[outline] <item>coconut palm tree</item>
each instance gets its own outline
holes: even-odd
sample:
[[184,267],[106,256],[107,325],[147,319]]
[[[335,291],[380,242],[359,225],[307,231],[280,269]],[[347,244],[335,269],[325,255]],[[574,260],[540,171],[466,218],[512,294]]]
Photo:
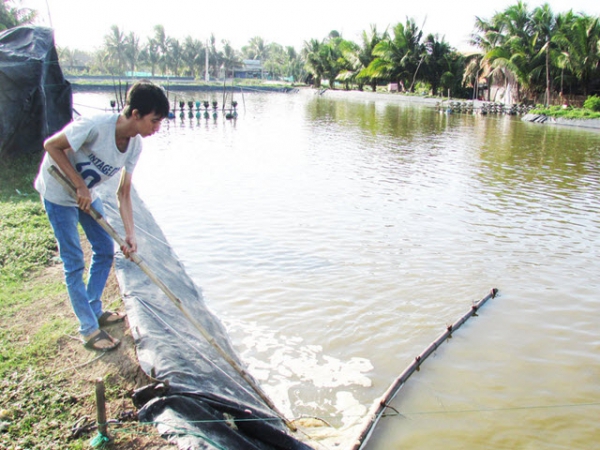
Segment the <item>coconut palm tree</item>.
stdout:
[[183,49],[181,44],[179,40],[174,38],[169,37],[166,41],[167,48],[166,57],[166,65],[170,72],[175,76],[179,76],[180,68],[182,64],[182,59]]
[[406,84],[414,88],[413,80],[418,69],[424,50],[421,40],[423,33],[412,19],[407,19],[405,23],[398,23],[393,29],[392,34],[377,44],[373,50],[373,54],[376,58],[371,63],[366,72],[369,76],[396,82],[406,91]]
[[117,25],[112,25],[110,33],[104,36],[104,50],[106,54],[106,59],[105,59],[107,66],[112,74],[123,74],[126,64],[126,42],[124,33],[119,28]]
[[230,44],[228,40],[223,40],[222,60],[222,64],[224,69],[224,75],[226,79],[230,73],[233,77],[235,67],[241,65],[242,61],[241,57],[238,53]]
[[313,77],[315,87],[319,89],[326,70],[326,62],[323,57],[323,48],[325,44],[323,42],[316,39],[310,39],[309,41],[305,41],[302,51],[302,56],[305,62],[306,71]]
[[202,42],[189,36],[187,36],[184,41],[182,52],[182,61],[190,75],[195,78],[197,73],[201,73],[205,61],[204,54],[205,49]]
[[261,80],[263,77],[263,68],[266,62],[269,58],[270,50],[270,44],[267,44],[263,38],[259,36],[255,36],[249,40],[248,45],[242,47],[242,54],[244,58],[252,60],[261,61]]
[[[477,73],[481,73],[481,76],[486,79],[487,91],[487,101],[491,101],[491,87],[494,81],[494,71],[492,67],[488,56],[491,51],[502,45],[503,41],[502,27],[498,22],[499,15],[496,15],[489,21],[479,17],[475,17],[475,32],[471,34],[470,44],[474,46],[480,48],[481,52],[478,57],[479,61],[477,64],[478,68]],[[477,75],[478,80],[480,75]]]
[[130,32],[124,39],[124,55],[125,59],[129,66],[132,77],[133,76],[140,58],[141,49],[140,46],[140,39],[134,32]]
[[209,70],[214,78],[217,78],[219,73],[219,69],[222,65],[223,56],[221,52],[217,50],[216,43],[216,38],[214,34],[212,34],[207,45],[207,50],[209,53],[209,65],[210,69]]
[[373,76],[369,76],[367,69],[371,63],[376,57],[373,53],[374,48],[383,40],[387,38],[387,30],[383,35],[378,32],[376,25],[371,25],[369,32],[363,31],[361,35],[361,41],[360,45],[347,45],[342,49],[344,58],[347,62],[349,67],[346,73],[341,74],[343,78],[349,78],[356,82],[359,90],[363,90],[363,85],[369,83],[373,91],[376,91],[378,79]]
[[168,61],[167,56],[169,51],[168,44],[168,39],[165,32],[164,26],[160,25],[156,25],[154,28],[154,34],[153,39],[158,58],[157,59],[158,66],[164,76],[167,72],[168,65]]
[[293,46],[287,46],[285,49],[286,54],[286,58],[284,66],[284,70],[285,76],[294,80],[299,80],[304,79],[306,73],[304,67],[304,63],[300,55]]
[[341,51],[341,55],[338,59],[338,63],[340,67],[340,71],[336,77],[336,80],[344,83],[346,91],[350,89],[350,83],[357,83],[359,90],[363,90],[364,80],[359,78],[359,74],[364,67],[359,57],[361,49],[358,44],[351,41],[343,40],[339,44],[339,50]]
[[580,14],[576,14],[567,29],[562,27],[561,36],[568,44],[563,52],[566,66],[579,80],[584,95],[587,97],[592,81],[600,79],[600,18]]
[[541,46],[540,52],[543,52],[544,56],[545,74],[545,103],[547,107],[551,102],[551,49],[553,42],[553,37],[557,30],[556,25],[556,19],[549,5],[547,3],[539,7],[535,8],[532,14],[533,29],[536,31],[539,42]]
[[[431,88],[431,94],[435,96],[438,92],[440,85],[447,89],[451,87],[458,75],[452,72],[452,56],[453,50],[443,37],[441,41],[437,35],[430,34],[425,38],[424,46],[426,50],[422,59],[423,60],[422,79],[430,84]],[[462,72],[459,80],[462,80]]]
[[150,68],[151,74],[153,76],[155,76],[157,66],[159,65],[161,54],[160,56],[159,46],[154,38],[148,38],[146,45],[142,49],[140,55],[140,61],[144,64]]

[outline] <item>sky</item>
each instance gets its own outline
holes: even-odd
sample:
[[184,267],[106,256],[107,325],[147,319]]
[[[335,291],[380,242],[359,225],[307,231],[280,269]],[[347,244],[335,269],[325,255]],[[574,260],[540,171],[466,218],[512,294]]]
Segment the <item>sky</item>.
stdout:
[[[462,51],[469,51],[468,39],[473,30],[476,16],[489,20],[495,13],[516,4],[517,0],[482,1],[478,0],[415,0],[406,2],[395,0],[376,0],[372,3],[355,0],[303,0],[292,2],[277,0],[233,0],[229,1],[181,0],[16,0],[23,7],[38,10],[37,24],[54,28],[56,46],[91,51],[100,48],[112,25],[117,25],[124,33],[135,32],[144,43],[152,34],[155,25],[163,25],[167,36],[183,40],[187,35],[205,42],[213,33],[219,46],[224,38],[236,49],[241,49],[252,37],[259,36],[269,43],[276,43],[301,49],[304,42],[313,39],[323,40],[334,29],[345,39],[359,43],[361,33],[375,25],[379,33],[410,17],[426,33],[437,34],[452,46]],[[600,0],[557,0],[525,1],[530,9],[548,2],[555,14],[571,10],[600,17]]]

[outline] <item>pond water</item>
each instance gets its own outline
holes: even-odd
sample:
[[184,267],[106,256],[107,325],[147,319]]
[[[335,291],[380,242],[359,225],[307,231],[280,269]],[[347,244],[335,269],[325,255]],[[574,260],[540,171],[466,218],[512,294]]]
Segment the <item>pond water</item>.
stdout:
[[[271,398],[289,417],[318,416],[332,425],[313,435],[320,448],[347,448],[358,433],[369,408],[420,352],[494,286],[500,295],[491,300],[414,374],[391,404],[394,409],[380,423],[367,449],[515,449],[597,448],[600,437],[600,282],[600,132],[590,130],[525,123],[517,117],[439,114],[432,106],[410,103],[396,97],[301,91],[293,94],[236,93],[238,119],[175,119],[147,140],[133,182],[210,307],[228,328],[234,346]],[[108,105],[109,94],[75,93],[75,109]],[[221,101],[221,94],[180,93],[182,99]]]

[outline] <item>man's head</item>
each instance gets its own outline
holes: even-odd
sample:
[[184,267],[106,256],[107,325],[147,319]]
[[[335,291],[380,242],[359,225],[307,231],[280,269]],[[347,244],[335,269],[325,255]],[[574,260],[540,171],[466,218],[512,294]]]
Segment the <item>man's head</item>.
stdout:
[[146,116],[148,114],[153,113],[157,115],[161,118],[167,118],[169,111],[169,102],[163,89],[147,80],[139,80],[128,90],[127,94],[125,107],[122,112],[127,118],[131,117],[134,110],[138,110],[140,117]]

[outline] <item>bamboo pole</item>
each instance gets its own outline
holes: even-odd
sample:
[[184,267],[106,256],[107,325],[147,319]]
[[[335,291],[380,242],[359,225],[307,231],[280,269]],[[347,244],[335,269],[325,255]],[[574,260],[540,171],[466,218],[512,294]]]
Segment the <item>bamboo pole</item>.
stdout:
[[98,431],[103,437],[108,437],[107,426],[106,414],[105,397],[105,387],[102,379],[98,378],[95,382],[96,405],[97,411],[97,421]]
[[[156,275],[137,253],[132,253],[130,256],[131,260],[138,265],[143,272],[159,287],[181,312],[184,316],[202,335],[207,341],[231,366],[252,388],[255,392],[284,422],[291,431],[296,431],[297,429],[277,408],[267,395],[256,383],[248,373],[221,347],[201,324],[187,312],[181,301]],[[127,246],[126,242],[122,239],[116,231],[96,209],[90,208],[90,214],[106,232],[107,231],[120,247]],[[71,195],[76,196],[76,189],[70,180],[53,165],[49,169],[51,174]]]
[[473,305],[469,311],[453,324],[447,327],[447,329],[420,354],[415,359],[400,375],[390,386],[380,399],[368,417],[365,425],[354,445],[351,450],[361,450],[369,440],[378,422],[390,403],[404,384],[413,373],[418,370],[423,363],[446,339],[450,338],[453,332],[459,328],[471,317],[475,315],[478,310],[483,304],[497,295],[498,290],[494,287],[488,295]]

